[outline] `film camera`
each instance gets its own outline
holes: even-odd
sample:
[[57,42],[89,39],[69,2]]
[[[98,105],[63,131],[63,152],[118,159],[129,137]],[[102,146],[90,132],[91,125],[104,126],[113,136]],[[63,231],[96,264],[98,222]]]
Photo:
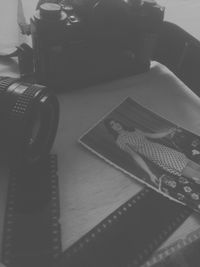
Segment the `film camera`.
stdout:
[[90,84],[120,77],[126,75],[130,75],[148,71],[158,32],[163,21],[164,13],[164,8],[157,4],[156,0],[84,0],[76,0],[60,1],[56,1],[40,1],[36,12],[31,20],[31,32],[33,44],[34,60],[34,68],[37,82],[43,84],[59,89],[69,89],[86,86]]

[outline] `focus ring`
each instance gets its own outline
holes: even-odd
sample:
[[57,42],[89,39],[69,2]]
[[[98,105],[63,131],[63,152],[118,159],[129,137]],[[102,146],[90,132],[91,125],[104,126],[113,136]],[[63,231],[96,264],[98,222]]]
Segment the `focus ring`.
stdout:
[[37,86],[33,85],[27,88],[24,93],[20,95],[17,100],[11,111],[12,114],[19,115],[19,114],[21,115],[25,113],[30,103],[34,98],[35,94],[39,91],[39,88]]
[[[41,91],[40,87],[36,85],[29,86],[29,88],[27,84],[27,88],[20,94],[18,96],[15,103],[11,109],[8,115],[8,129],[10,129],[10,136],[9,136],[13,152],[13,157],[17,163],[15,164],[21,164],[21,162],[24,162],[26,155],[25,148],[26,150],[26,140],[28,137],[29,124],[31,116],[31,113],[37,108],[36,106],[33,110],[33,102],[40,93]],[[35,102],[38,103],[38,101]],[[20,88],[20,83],[19,86]]]
[[3,77],[1,77],[0,82],[0,93],[2,93],[12,84],[18,80],[17,78]]

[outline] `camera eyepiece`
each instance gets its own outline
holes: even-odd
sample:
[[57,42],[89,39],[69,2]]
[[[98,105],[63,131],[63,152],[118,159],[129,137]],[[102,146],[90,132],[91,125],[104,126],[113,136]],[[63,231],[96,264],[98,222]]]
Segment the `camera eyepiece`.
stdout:
[[47,87],[36,84],[32,84],[20,81],[20,79],[5,77],[0,77],[0,159],[7,162],[9,165],[16,166],[28,163],[34,163],[47,154],[48,154],[53,144],[55,138],[58,125],[59,115],[59,105],[56,97]]

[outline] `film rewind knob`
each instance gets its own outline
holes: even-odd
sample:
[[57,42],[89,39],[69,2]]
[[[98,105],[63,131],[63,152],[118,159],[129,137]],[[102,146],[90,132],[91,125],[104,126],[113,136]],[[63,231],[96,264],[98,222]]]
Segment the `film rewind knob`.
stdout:
[[153,6],[157,5],[157,2],[154,0],[144,0],[143,3],[145,6]]
[[39,9],[40,10],[40,14],[43,19],[53,20],[58,19],[61,17],[61,6],[57,5],[59,4],[47,3],[45,3],[41,5]]

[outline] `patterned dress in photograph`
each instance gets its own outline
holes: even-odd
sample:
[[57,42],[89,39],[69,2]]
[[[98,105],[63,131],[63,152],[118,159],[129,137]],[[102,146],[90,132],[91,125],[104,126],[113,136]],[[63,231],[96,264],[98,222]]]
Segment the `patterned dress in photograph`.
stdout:
[[164,170],[174,175],[181,176],[183,170],[187,164],[189,160],[184,154],[176,150],[156,142],[152,141],[152,139],[148,138],[139,130],[136,130],[132,132],[127,131],[123,131],[118,137],[116,141],[119,147],[126,152],[130,153],[130,149],[139,154]]
[[178,200],[187,204],[195,209],[199,211],[200,209],[200,184],[193,180],[182,176],[182,172],[189,160],[184,154],[174,149],[168,147],[164,145],[151,141],[149,138],[145,137],[143,133],[136,129],[134,132],[125,131],[117,137],[117,142],[118,146],[123,150],[129,153],[132,149],[139,154],[145,158],[149,160],[170,174],[163,174],[159,179],[159,187],[160,191]]

